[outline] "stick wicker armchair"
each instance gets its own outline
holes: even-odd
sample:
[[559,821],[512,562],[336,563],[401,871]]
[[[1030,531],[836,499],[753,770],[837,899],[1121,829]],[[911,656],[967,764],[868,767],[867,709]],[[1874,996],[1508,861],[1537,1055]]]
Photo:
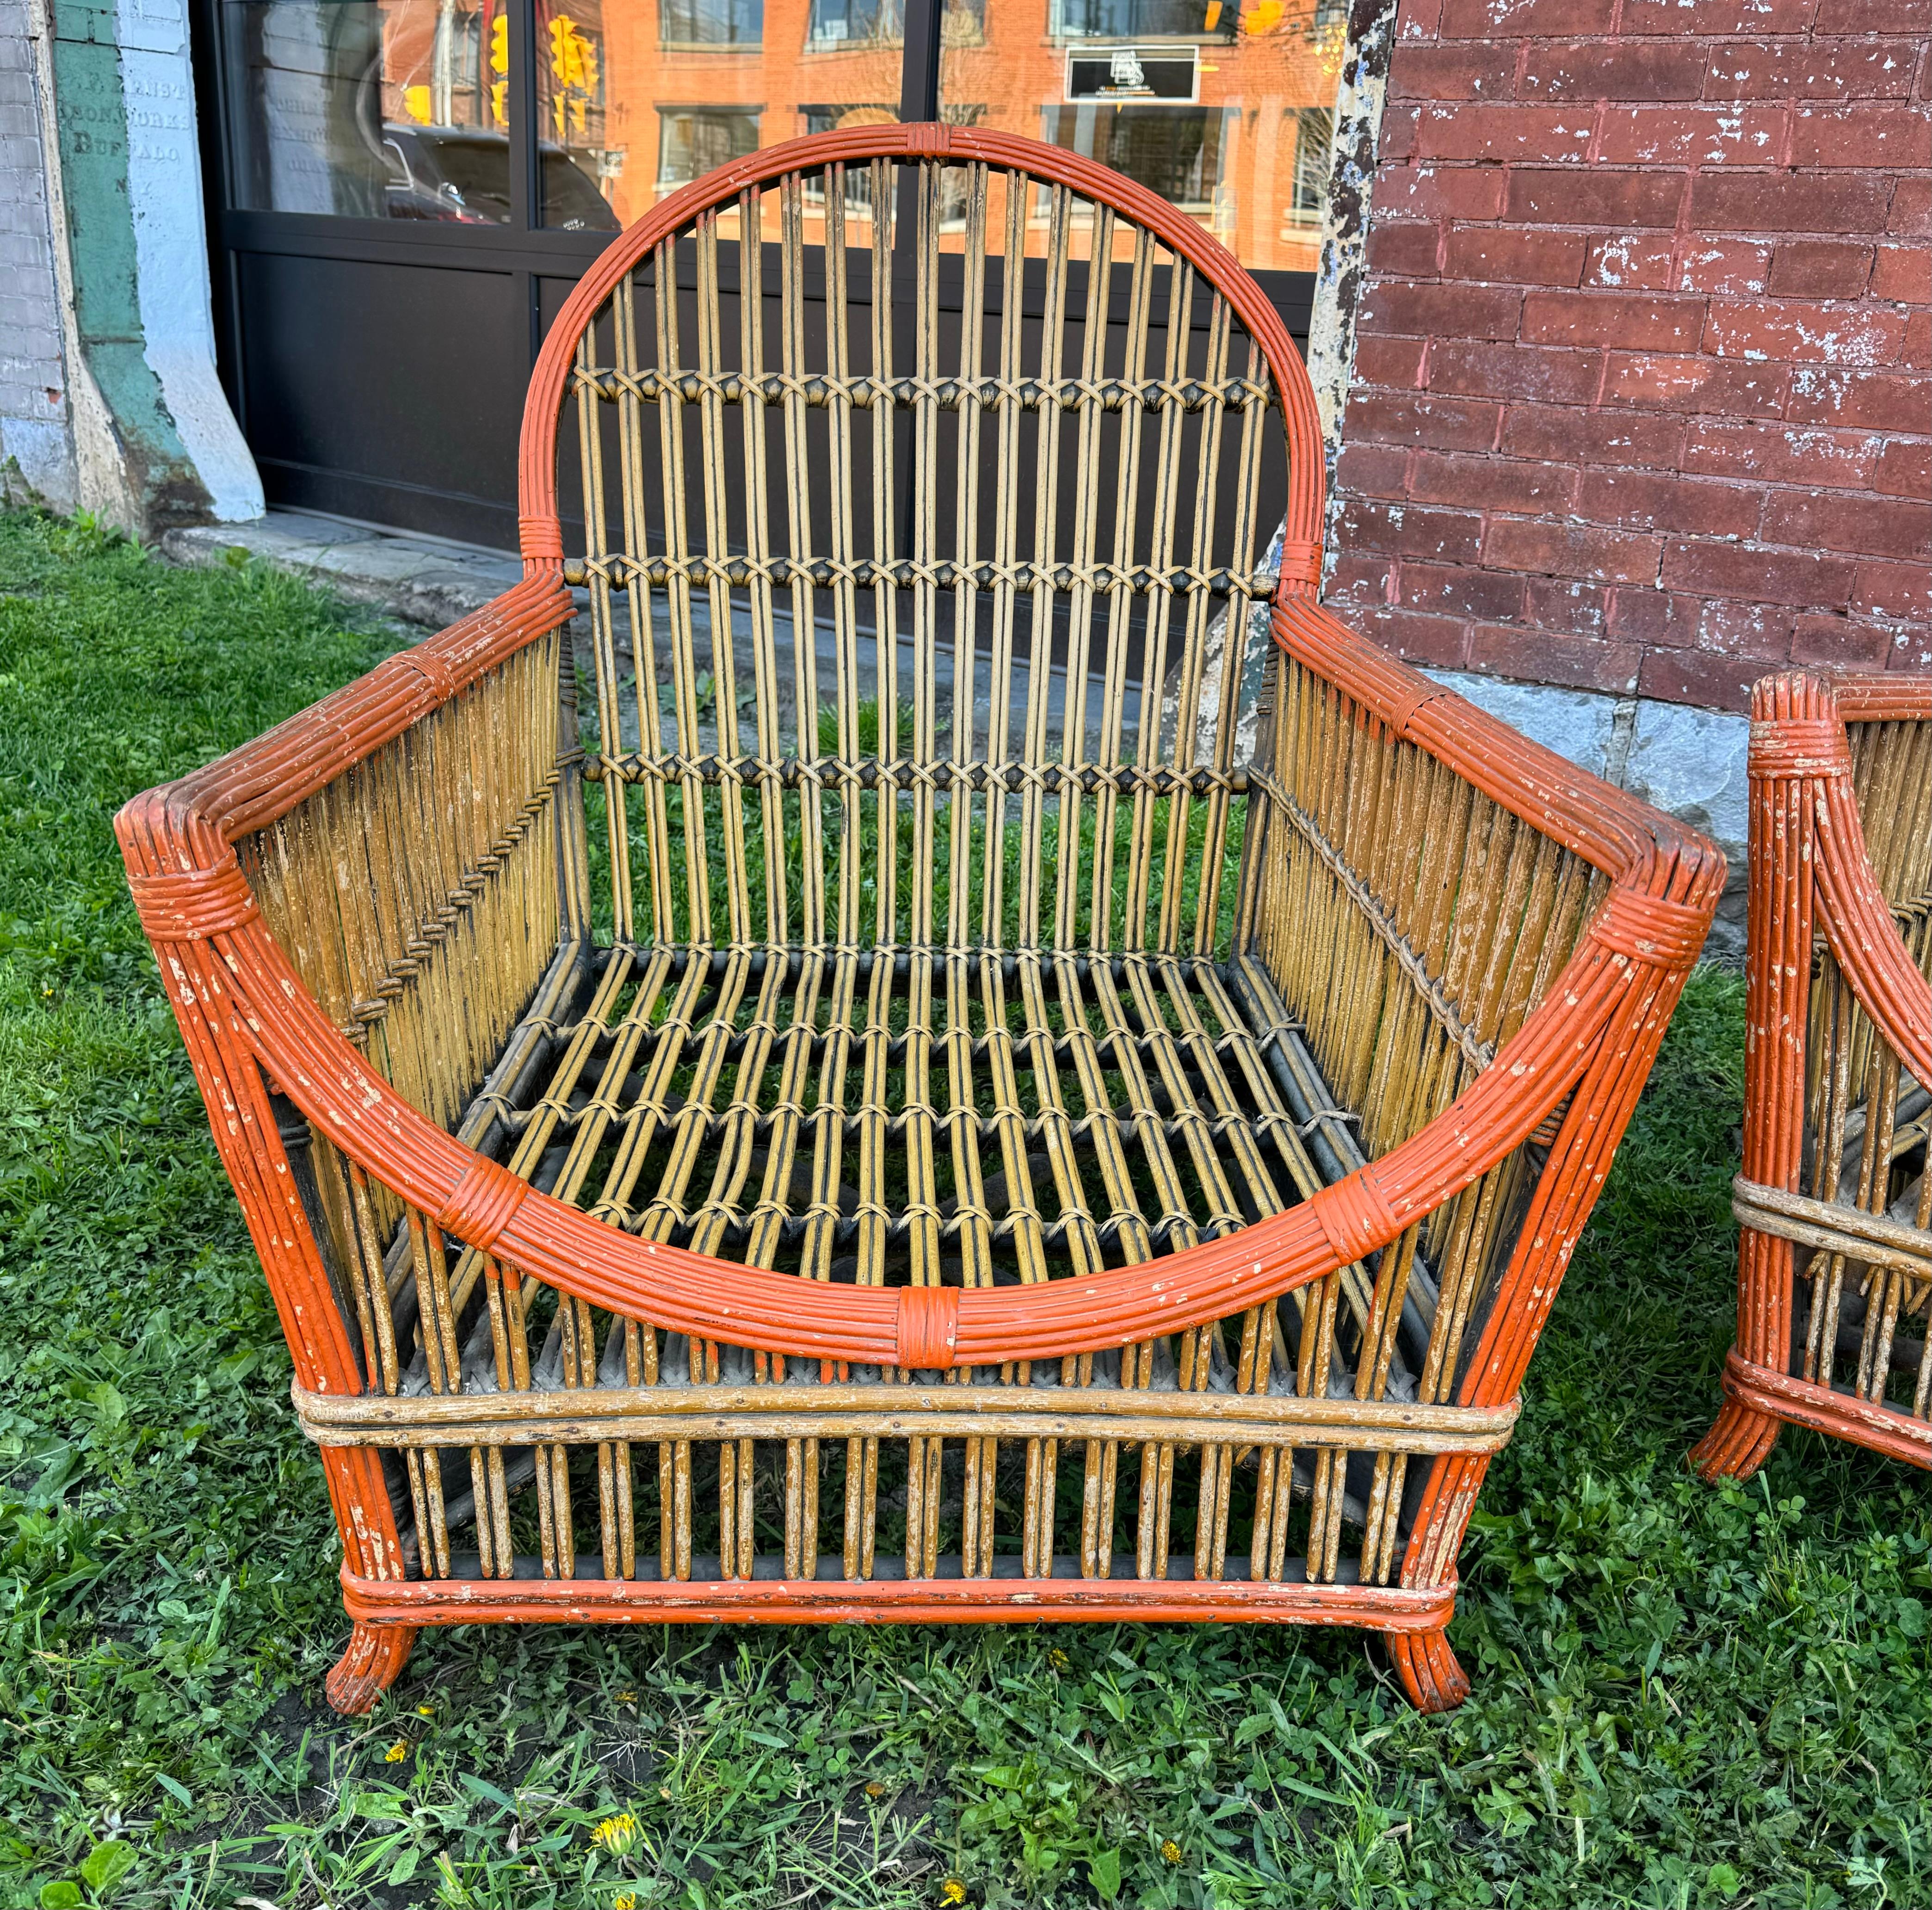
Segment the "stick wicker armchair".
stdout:
[[523,428],[521,585],[232,757],[130,804],[118,823],[134,887],[294,1353],[296,1410],[320,1451],[340,1524],[352,1641],[329,1686],[338,1707],[366,1707],[400,1670],[418,1626],[478,1620],[1271,1619],[1378,1629],[1415,1703],[1453,1704],[1468,1688],[1445,1641],[1460,1539],[1555,1292],[1715,905],[1723,862],[1703,840],[1564,764],[1379,652],[1317,606],[1322,452],[1304,368],[1259,289],[1202,230],[1131,182],[1057,148],[934,125],[836,133],[754,154],[672,196],[602,255],[549,332]]
[[1726,1365],[1723,1411],[1692,1456],[1706,1475],[1750,1476],[1768,1454],[1783,1422],[1804,1425],[1925,1467],[1932,1464],[1932,1179],[1926,1172],[1932,1113],[1932,678],[1877,675],[1826,680],[1798,674],[1765,679],[1754,690],[1751,733],[1746,1101],[1743,1164],[1733,1203],[1741,1227],[1738,1338]]

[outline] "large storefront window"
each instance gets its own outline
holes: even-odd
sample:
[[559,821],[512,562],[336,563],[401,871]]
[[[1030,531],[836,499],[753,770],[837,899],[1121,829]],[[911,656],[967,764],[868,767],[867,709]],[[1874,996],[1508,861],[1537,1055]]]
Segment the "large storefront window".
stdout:
[[[513,224],[517,102],[531,98],[536,137],[530,224],[568,231],[614,231],[671,190],[756,147],[836,126],[897,118],[922,87],[914,62],[938,55],[938,94],[926,105],[950,120],[1040,137],[1120,170],[1202,222],[1255,269],[1311,270],[1318,251],[1342,33],[1338,0],[524,0],[532,12],[513,20],[514,0],[224,0],[224,29],[238,203],[266,210],[482,225]],[[526,47],[532,68],[526,95],[513,67]],[[908,7],[928,11],[909,35]]]
[[[1306,333],[1328,194],[1335,92],[1346,32],[1342,0],[188,0],[204,101],[223,377],[273,502],[511,547],[517,542],[517,423],[535,353],[575,284],[618,231],[712,169],[801,135],[929,119],[1044,139],[1120,170],[1226,243],[1261,278],[1293,337]],[[991,251],[1043,255],[1058,221],[1072,221],[1072,257],[1084,261],[1102,227],[1083,203],[1042,188],[1010,206],[997,169],[981,205],[950,170],[938,207],[941,249],[960,253],[977,230]],[[849,168],[839,191],[814,176],[802,193],[806,245],[822,245],[836,218],[856,255],[845,296],[870,302],[896,216],[910,204],[885,166]],[[914,302],[896,296],[890,322],[903,332]],[[728,209],[719,236],[740,237]]]
[[503,92],[508,20],[429,0],[257,0],[226,8],[226,45],[236,126],[234,172],[240,204],[264,210],[473,224],[505,224],[510,217],[508,138]]

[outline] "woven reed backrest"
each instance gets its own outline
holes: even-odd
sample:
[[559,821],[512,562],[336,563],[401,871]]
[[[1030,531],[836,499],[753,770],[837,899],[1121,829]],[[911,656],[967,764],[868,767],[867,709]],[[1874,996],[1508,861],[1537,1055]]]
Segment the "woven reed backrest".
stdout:
[[[1318,460],[1298,359],[1290,413],[1304,445],[1295,469],[1270,365],[1226,297],[1153,225],[1190,223],[1130,217],[1093,191],[959,150],[921,159],[836,156],[858,143],[834,135],[682,219],[637,255],[576,331],[562,401],[566,551],[582,550],[598,725],[588,820],[608,857],[609,933],[646,943],[1225,950],[1267,631],[1250,611],[1274,591],[1268,543],[1292,491],[1301,523],[1319,491]],[[981,143],[1064,169],[1082,164],[1019,141]]]

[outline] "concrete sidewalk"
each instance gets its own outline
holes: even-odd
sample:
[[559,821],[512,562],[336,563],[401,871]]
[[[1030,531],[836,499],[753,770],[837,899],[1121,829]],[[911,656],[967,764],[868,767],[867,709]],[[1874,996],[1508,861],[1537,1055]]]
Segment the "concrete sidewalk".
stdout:
[[514,554],[434,537],[391,531],[313,513],[277,509],[255,521],[169,530],[159,540],[163,554],[177,563],[200,567],[228,563],[236,550],[293,574],[310,577],[344,599],[417,629],[410,633],[418,638],[474,611],[520,579],[521,560]]

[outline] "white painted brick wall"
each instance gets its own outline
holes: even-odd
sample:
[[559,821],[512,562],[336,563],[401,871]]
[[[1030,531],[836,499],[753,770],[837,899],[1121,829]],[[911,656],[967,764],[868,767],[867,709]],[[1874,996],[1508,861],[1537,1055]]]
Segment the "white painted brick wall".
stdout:
[[0,458],[16,460],[26,482],[56,506],[70,509],[76,501],[75,464],[62,350],[58,294],[52,252],[40,120],[28,0],[0,0]]

